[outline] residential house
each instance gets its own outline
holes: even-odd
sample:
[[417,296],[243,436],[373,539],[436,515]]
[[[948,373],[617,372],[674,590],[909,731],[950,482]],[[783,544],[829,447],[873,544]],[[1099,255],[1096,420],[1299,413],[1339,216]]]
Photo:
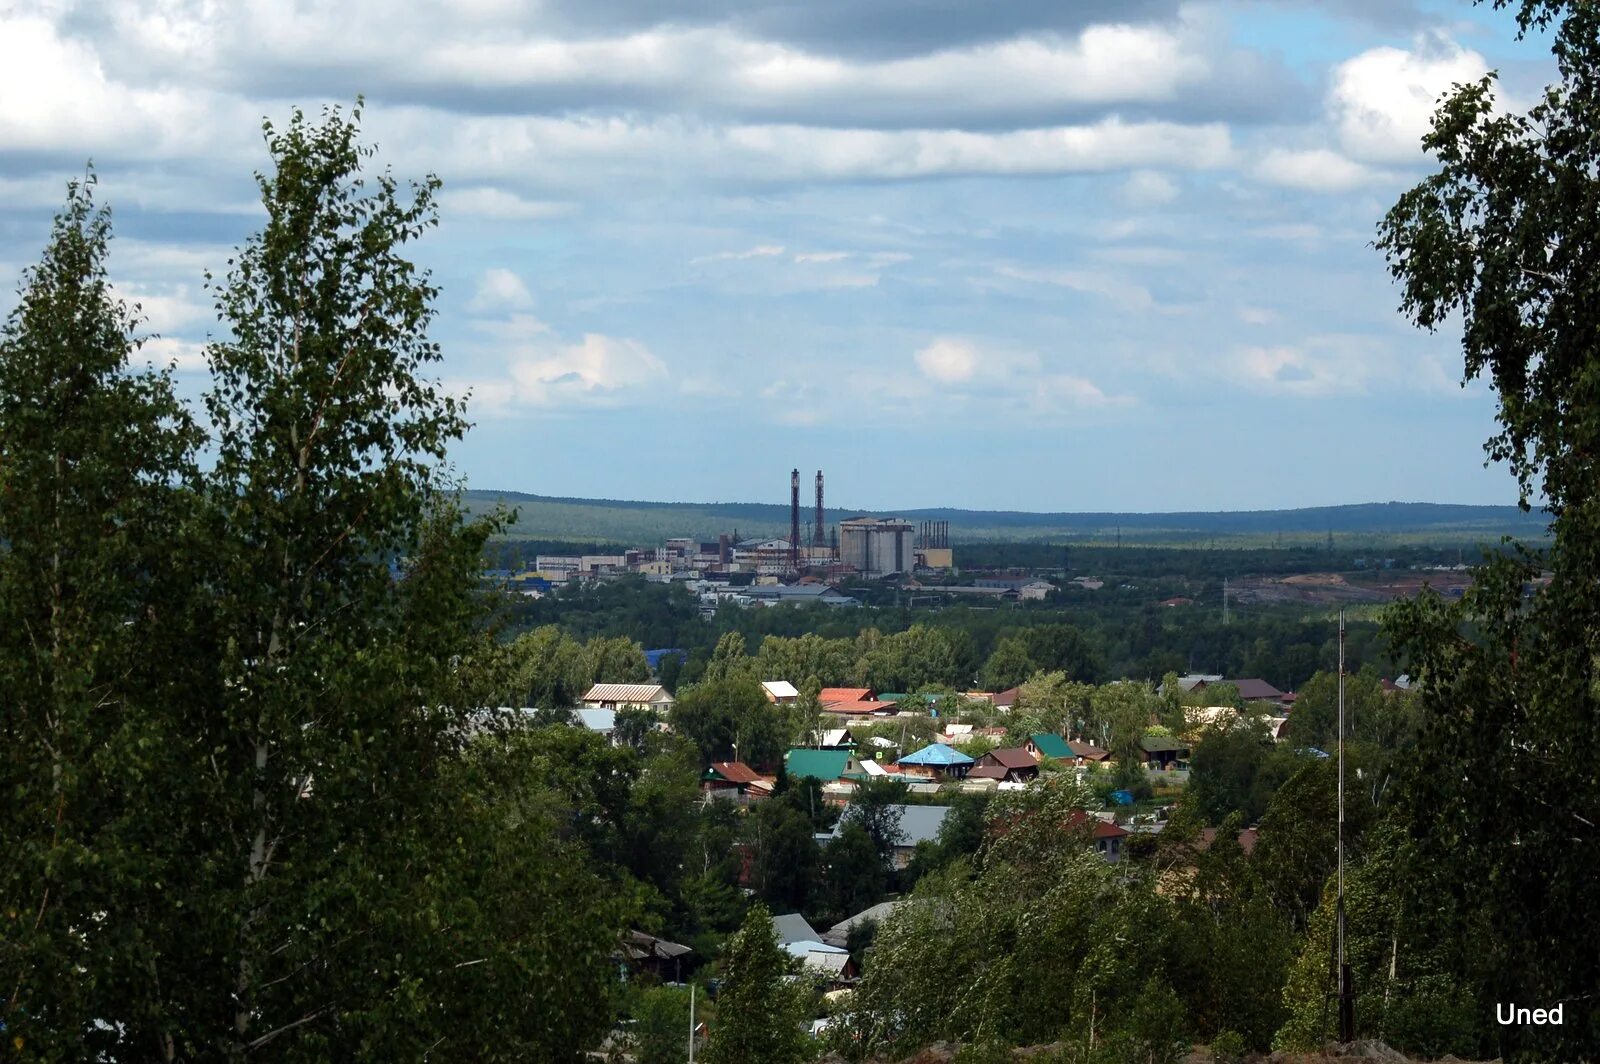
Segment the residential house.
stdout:
[[1067,739],[1051,733],[1032,734],[1022,748],[1038,762],[1045,757],[1078,765],[1108,763],[1111,759],[1110,752],[1080,739]]
[[1080,739],[1074,739],[1068,740],[1068,746],[1078,764],[1097,763],[1106,763],[1112,759],[1110,752]]
[[648,709],[664,714],[676,700],[661,684],[622,684],[596,683],[580,699],[584,707],[618,710],[623,709]]
[[1043,601],[1056,590],[1055,586],[1047,581],[1039,580],[1032,580],[1017,588],[1019,597],[1023,601]]
[[902,756],[897,763],[903,773],[934,778],[949,779],[963,779],[974,762],[973,758],[943,743],[933,743],[911,754]]
[[799,693],[795,686],[787,681],[779,680],[777,681],[762,681],[761,686],[765,695],[770,703],[783,706],[794,704],[798,699]]
[[820,748],[829,749],[854,749],[857,745],[856,741],[848,728],[831,728],[821,730],[813,735],[814,745]]
[[819,694],[819,702],[822,713],[845,719],[889,715],[896,711],[895,702],[880,700],[870,688],[824,688]]
[[913,899],[901,898],[879,903],[853,915],[833,925],[822,937],[822,941],[830,945],[845,947],[852,931],[867,924],[879,925],[901,906],[913,903]]
[[1258,678],[1228,679],[1213,675],[1191,675],[1180,678],[1180,685],[1185,692],[1200,691],[1219,683],[1233,684],[1238,690],[1241,699],[1246,702],[1257,701],[1281,702],[1285,693],[1266,681]]
[[1109,863],[1118,863],[1122,855],[1123,840],[1131,833],[1110,820],[1094,815],[1082,810],[1076,810],[1068,817],[1067,827],[1077,830],[1086,829],[1094,849]]
[[617,745],[619,741],[615,731],[616,710],[583,707],[573,711],[578,723],[589,731],[602,735],[613,745]]
[[997,709],[1008,711],[1014,707],[1020,695],[1020,687],[1014,687],[997,693],[992,696],[992,703]]
[[820,941],[821,937],[799,912],[774,916],[772,920],[779,944],[784,945],[794,942]]
[[686,956],[694,952],[690,947],[655,937],[633,929],[625,935],[620,948],[620,958],[633,970],[651,973],[662,982],[681,982]]
[[844,780],[848,776],[860,774],[861,766],[849,749],[828,749],[822,750],[795,748],[785,753],[785,771],[792,778],[814,778],[825,784]]
[[976,764],[969,773],[969,777],[988,778],[1009,782],[1025,782],[1035,779],[1038,774],[1038,762],[1024,746],[991,750],[978,758]]
[[1190,746],[1186,741],[1170,736],[1147,736],[1140,740],[1146,766],[1153,769],[1166,770],[1186,767],[1190,754]]
[[702,792],[720,797],[728,797],[749,800],[767,797],[771,790],[772,782],[741,761],[727,762],[713,762],[700,779]]
[[1240,713],[1233,706],[1212,706],[1210,707],[1184,707],[1185,732],[1191,734],[1210,728],[1224,730],[1230,729],[1240,723]]
[[1061,736],[1050,733],[1031,734],[1023,748],[1038,762],[1047,757],[1059,761],[1074,761],[1076,756],[1066,740]]
[[830,945],[819,940],[784,942],[783,947],[790,956],[799,960],[805,973],[835,981],[853,980],[859,976],[859,970],[847,949]]

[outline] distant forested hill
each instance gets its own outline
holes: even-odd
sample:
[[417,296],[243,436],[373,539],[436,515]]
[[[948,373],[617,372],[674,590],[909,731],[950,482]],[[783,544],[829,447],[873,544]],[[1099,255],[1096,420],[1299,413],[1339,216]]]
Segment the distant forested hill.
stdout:
[[[910,521],[947,521],[953,542],[1010,541],[1108,541],[1119,534],[1126,543],[1198,544],[1220,537],[1263,545],[1289,540],[1301,542],[1330,533],[1387,540],[1477,543],[1507,535],[1530,539],[1542,538],[1547,519],[1539,512],[1524,514],[1517,507],[1389,502],[1282,510],[1168,513],[1038,513],[944,508],[890,511],[828,509],[827,524],[864,513],[900,517]],[[764,503],[673,503],[548,497],[505,491],[477,490],[466,492],[469,507],[480,512],[500,504],[517,511],[517,519],[506,533],[511,538],[600,543],[653,544],[674,536],[712,537],[737,530],[741,536],[787,536],[789,524],[788,507]],[[802,506],[802,522],[812,516],[810,506]]]

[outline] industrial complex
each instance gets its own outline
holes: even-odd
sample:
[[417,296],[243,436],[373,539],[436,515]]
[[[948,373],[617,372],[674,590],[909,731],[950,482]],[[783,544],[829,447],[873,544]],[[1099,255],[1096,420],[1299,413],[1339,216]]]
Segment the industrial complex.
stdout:
[[790,523],[788,538],[741,538],[736,528],[708,542],[694,537],[669,538],[659,545],[630,548],[614,554],[536,556],[532,570],[491,574],[525,593],[538,594],[573,580],[601,579],[626,573],[640,573],[653,580],[691,580],[703,596],[719,602],[728,595],[762,604],[814,602],[830,605],[855,605],[855,600],[834,590],[842,580],[883,580],[909,577],[919,571],[947,571],[954,565],[947,522],[937,521],[914,523],[893,517],[863,515],[846,518],[829,527],[825,516],[823,471],[814,474],[814,511],[802,522],[800,471],[796,467],[790,477]]

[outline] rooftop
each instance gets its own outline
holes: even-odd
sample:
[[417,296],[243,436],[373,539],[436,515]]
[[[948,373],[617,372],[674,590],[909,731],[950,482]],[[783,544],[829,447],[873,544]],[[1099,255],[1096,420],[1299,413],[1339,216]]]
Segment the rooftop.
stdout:
[[1042,755],[1056,759],[1071,759],[1076,756],[1066,740],[1060,736],[1051,733],[1030,734],[1030,739]]
[[974,763],[974,759],[943,743],[933,743],[915,752],[899,758],[899,763],[904,764],[935,766],[953,766],[970,765]]
[[593,702],[641,703],[670,702],[674,700],[661,684],[628,684],[596,683],[583,695],[582,702]]
[[847,750],[817,750],[797,748],[789,750],[785,756],[785,769],[789,775],[799,778],[814,778],[825,781],[843,778],[852,754]]

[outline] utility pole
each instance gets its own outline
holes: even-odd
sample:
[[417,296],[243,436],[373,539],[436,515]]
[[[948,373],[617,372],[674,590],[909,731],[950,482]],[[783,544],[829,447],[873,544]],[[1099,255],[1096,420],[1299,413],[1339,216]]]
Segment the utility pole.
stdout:
[[1345,762],[1345,611],[1339,611],[1338,735],[1337,840],[1337,899],[1336,906],[1338,1002],[1338,1042],[1348,1044],[1354,1040],[1354,996],[1350,966],[1347,962],[1345,948],[1346,918],[1344,894]]
[[695,1044],[695,984],[690,983],[691,995],[689,1014],[688,1053],[688,1064],[693,1064]]

